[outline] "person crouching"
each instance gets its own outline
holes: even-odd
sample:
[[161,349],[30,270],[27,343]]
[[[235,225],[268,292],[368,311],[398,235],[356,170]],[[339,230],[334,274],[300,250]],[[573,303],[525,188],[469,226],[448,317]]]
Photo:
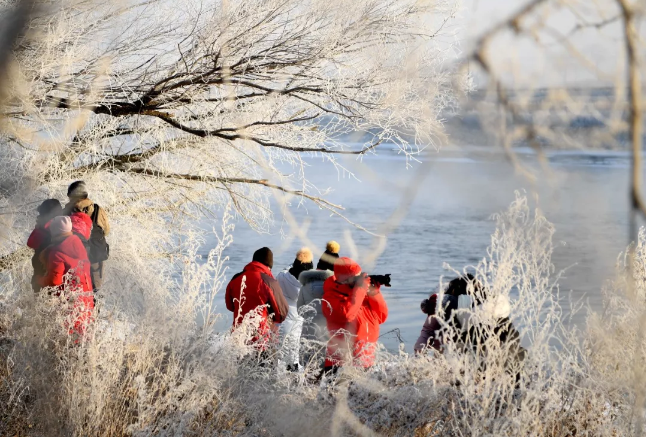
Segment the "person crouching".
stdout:
[[340,257],[334,265],[334,275],[325,281],[322,308],[326,320],[330,338],[327,348],[324,372],[335,373],[339,366],[351,363],[364,368],[370,368],[374,363],[376,345],[379,335],[379,326],[385,322],[388,314],[387,305],[380,291],[380,286],[376,284],[372,285],[370,279],[356,262],[346,257]]

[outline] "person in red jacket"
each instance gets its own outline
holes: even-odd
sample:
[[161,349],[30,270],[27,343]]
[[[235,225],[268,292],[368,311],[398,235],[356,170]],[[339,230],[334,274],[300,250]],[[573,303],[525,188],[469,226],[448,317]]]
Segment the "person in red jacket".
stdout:
[[86,250],[80,238],[72,233],[72,220],[66,216],[57,216],[49,224],[49,231],[51,235],[51,243],[41,254],[41,258],[46,268],[46,272],[40,283],[41,287],[55,287],[53,294],[66,296],[71,304],[71,313],[68,327],[71,334],[83,335],[88,324],[91,320],[94,307],[94,300],[93,300],[90,264]]
[[61,203],[56,199],[48,199],[38,206],[37,210],[39,214],[36,220],[36,225],[29,237],[27,242],[27,246],[35,251],[32,260],[32,265],[34,269],[34,273],[32,277],[32,287],[35,293],[40,291],[40,282],[45,273],[45,267],[40,260],[40,255],[43,249],[49,245],[50,239],[50,234],[47,228],[48,222],[53,218],[61,214],[63,209]]
[[[46,247],[50,245],[51,238],[49,228],[50,222],[53,218],[62,214],[63,209],[59,201],[55,199],[48,199],[41,204],[38,208],[39,215],[37,218],[36,226],[30,235],[27,242],[27,246],[35,250],[32,259],[32,265],[34,269],[34,274],[32,278],[32,287],[35,292],[39,292],[41,287],[40,283],[45,273],[45,266],[41,260],[40,254]],[[70,216],[72,227],[72,232],[79,237],[87,252],[93,224],[91,219],[86,213],[75,211]]]
[[226,289],[225,298],[227,309],[233,313],[232,329],[236,328],[246,319],[256,314],[261,317],[257,330],[253,335],[251,342],[264,349],[266,345],[274,336],[277,332],[275,325],[284,321],[288,314],[289,306],[278,283],[270,271],[273,266],[273,253],[269,248],[263,247],[254,253],[252,262],[245,266],[243,271],[233,276]]
[[340,257],[334,265],[334,275],[325,281],[322,307],[323,313],[327,321],[327,327],[331,337],[327,347],[325,367],[325,372],[335,372],[340,366],[351,362],[358,366],[368,368],[373,365],[376,345],[379,335],[380,324],[386,321],[388,313],[387,305],[381,293],[379,284],[371,284],[370,278],[362,272],[361,267],[352,259],[345,257]]

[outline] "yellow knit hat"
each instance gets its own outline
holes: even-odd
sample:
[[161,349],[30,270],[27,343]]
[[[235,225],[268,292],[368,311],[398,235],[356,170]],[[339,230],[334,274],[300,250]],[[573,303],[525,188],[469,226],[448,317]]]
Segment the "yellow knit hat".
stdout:
[[328,241],[326,245],[326,251],[327,251],[331,253],[338,254],[340,249],[340,244],[337,242],[333,240],[329,241]]

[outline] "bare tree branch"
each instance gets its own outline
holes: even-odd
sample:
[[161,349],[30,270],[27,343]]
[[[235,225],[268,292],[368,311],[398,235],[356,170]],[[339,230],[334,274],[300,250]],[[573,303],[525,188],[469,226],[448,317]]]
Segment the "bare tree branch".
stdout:
[[[632,208],[646,217],[646,204],[643,198],[642,191],[642,144],[643,118],[640,63],[638,42],[639,38],[633,9],[627,0],[616,0],[621,9],[624,23],[624,37],[628,62],[629,119],[630,129],[630,138],[632,146],[632,165],[631,192]],[[637,235],[637,226],[632,220],[631,238],[636,239]]]

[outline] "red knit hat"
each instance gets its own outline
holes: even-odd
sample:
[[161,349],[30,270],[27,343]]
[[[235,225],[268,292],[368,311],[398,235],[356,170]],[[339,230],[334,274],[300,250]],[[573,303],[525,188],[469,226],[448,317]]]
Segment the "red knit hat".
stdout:
[[353,260],[347,257],[341,257],[335,262],[334,267],[334,274],[337,280],[342,282],[352,277],[354,277],[360,274],[362,270],[360,266]]

